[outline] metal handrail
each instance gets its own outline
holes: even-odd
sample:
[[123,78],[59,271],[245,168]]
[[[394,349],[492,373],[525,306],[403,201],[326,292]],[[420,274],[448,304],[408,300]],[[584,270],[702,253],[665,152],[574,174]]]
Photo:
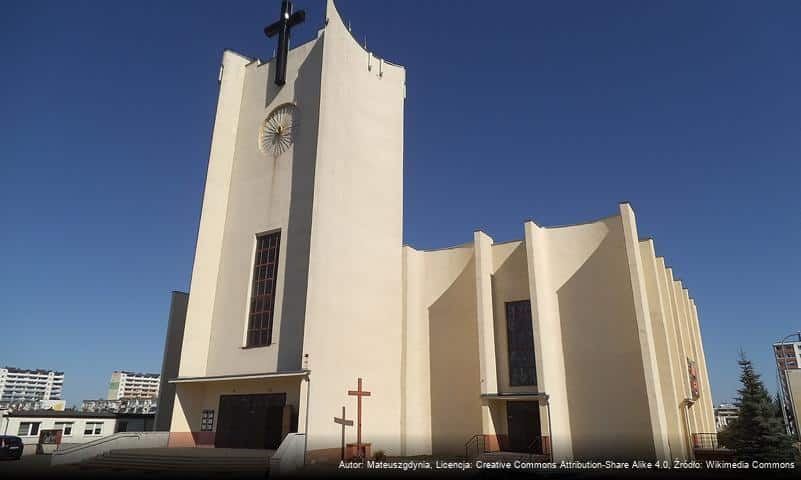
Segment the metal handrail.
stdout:
[[693,433],[692,436],[693,449],[720,450],[726,450],[728,449],[720,444],[718,434],[716,433]]
[[[546,443],[545,439],[548,437],[542,435],[530,442],[527,448],[530,458],[532,458],[536,455],[546,455],[551,461],[553,458],[551,448],[549,443],[546,449]],[[538,441],[542,442],[541,443],[541,448],[542,452],[540,453],[533,451],[535,446]]]
[[51,456],[51,465],[55,465],[67,463],[76,463],[92,457],[102,455],[112,450],[122,448],[139,448],[166,447],[169,442],[169,432],[120,432],[88,442],[57,450]]
[[137,438],[141,438],[143,433],[151,433],[149,432],[120,432],[90,441],[71,445],[68,447],[61,449],[54,450],[53,455],[63,455],[72,453],[106,443],[116,441],[122,438],[129,438],[133,437]]
[[480,455],[485,447],[484,443],[485,439],[484,434],[474,434],[465,444],[465,458],[472,458],[470,454],[470,450],[471,444],[475,443],[476,456]]

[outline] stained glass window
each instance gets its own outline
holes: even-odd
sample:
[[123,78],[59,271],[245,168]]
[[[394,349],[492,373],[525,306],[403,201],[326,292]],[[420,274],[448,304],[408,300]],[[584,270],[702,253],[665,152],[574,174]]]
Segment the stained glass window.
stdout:
[[272,342],[272,331],[275,300],[275,290],[277,278],[280,238],[280,231],[257,237],[257,246],[255,255],[249,315],[249,320],[246,347],[269,346]]
[[536,385],[536,370],[530,300],[511,302],[506,303],[507,333],[509,356],[509,370],[510,386]]

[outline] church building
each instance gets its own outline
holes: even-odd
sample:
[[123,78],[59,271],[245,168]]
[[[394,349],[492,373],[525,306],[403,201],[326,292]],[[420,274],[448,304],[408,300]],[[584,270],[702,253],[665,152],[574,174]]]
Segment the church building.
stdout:
[[290,28],[304,17],[285,2],[281,20],[266,33],[280,31],[277,58],[266,62],[226,50],[222,57],[218,100],[188,301],[180,311],[183,333],[165,350],[165,358],[176,358],[177,375],[162,380],[175,390],[169,424],[171,445],[299,450],[307,462],[339,461],[344,436],[350,456],[384,451],[387,456],[472,456],[494,451],[525,452],[561,459],[638,458],[649,460],[692,457],[694,435],[715,431],[711,394],[696,304],[665,259],[657,255],[653,240],[640,238],[631,204],[610,205],[610,216],[576,225],[550,227],[524,221],[517,241],[495,243],[489,232],[475,231],[471,243],[426,252],[403,244],[403,157],[405,70],[363,48],[344,24],[332,0],[327,0],[325,23],[313,40],[283,52]]

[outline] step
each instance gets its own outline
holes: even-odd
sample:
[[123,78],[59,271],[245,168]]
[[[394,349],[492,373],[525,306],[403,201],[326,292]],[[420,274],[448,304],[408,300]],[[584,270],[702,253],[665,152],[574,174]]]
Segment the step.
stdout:
[[166,457],[148,457],[122,458],[114,456],[101,456],[86,460],[87,462],[96,461],[126,463],[157,463],[180,464],[211,465],[269,465],[269,459],[263,459],[245,460],[212,458],[192,460],[184,459],[178,459]]
[[142,471],[171,471],[175,470],[186,471],[227,472],[239,472],[266,471],[270,468],[266,465],[208,465],[186,464],[154,463],[140,463],[142,464],[97,461],[82,463],[78,465],[80,469],[88,470],[97,469],[119,471],[133,470]]
[[270,457],[256,458],[218,457],[180,457],[162,456],[124,455],[107,454],[97,458],[103,458],[123,462],[156,461],[175,463],[183,463],[204,464],[208,463],[223,464],[269,464]]

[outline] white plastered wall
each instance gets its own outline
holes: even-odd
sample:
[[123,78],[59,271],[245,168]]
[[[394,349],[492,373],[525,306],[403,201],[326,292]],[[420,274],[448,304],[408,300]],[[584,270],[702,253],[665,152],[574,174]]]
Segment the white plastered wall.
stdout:
[[672,334],[666,312],[666,301],[663,297],[659,284],[659,277],[664,275],[657,262],[654,247],[653,240],[647,239],[639,243],[645,277],[653,330],[656,356],[661,374],[659,378],[661,386],[671,458],[685,458],[687,454],[687,444],[682,427],[682,421],[678,407],[681,401],[681,392],[676,390],[677,380],[676,376],[682,373],[676,371],[676,363],[673,358],[674,354]]
[[[651,425],[655,414],[659,415],[657,397],[649,396],[637,310],[623,222],[620,215],[585,224],[555,228],[541,228],[530,222],[525,225],[532,295],[536,302],[534,319],[539,388],[550,396],[554,457],[559,458],[628,458],[636,454],[644,458],[662,454],[663,445],[656,445],[663,431]],[[598,415],[599,407],[605,414]]]
[[345,392],[356,387],[357,378],[363,378],[363,387],[373,395],[363,400],[363,439],[389,455],[400,455],[401,446],[402,262],[402,217],[404,68],[376,60],[355,41],[330,0],[327,9],[327,23],[322,35],[322,67],[319,129],[316,160],[303,352],[308,358],[310,377],[308,448],[310,452],[338,454],[341,430],[332,420],[344,405],[355,414],[356,400]]

